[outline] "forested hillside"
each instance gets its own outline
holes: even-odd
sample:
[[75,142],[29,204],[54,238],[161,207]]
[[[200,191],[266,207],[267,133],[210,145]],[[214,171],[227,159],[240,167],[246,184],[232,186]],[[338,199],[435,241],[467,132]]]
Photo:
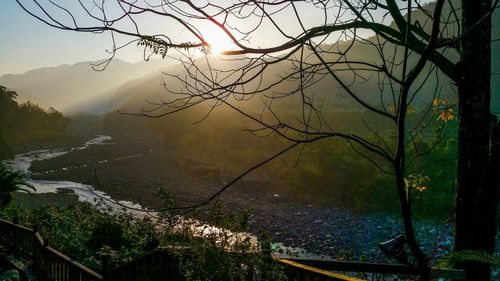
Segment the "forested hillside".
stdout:
[[15,153],[23,152],[30,149],[34,149],[43,148],[48,145],[60,145],[64,143],[71,142],[73,138],[67,134],[67,130],[70,120],[59,112],[52,108],[46,110],[33,103],[29,102],[18,104],[16,101],[17,93],[3,86],[0,86],[0,158],[5,158]]
[[94,65],[98,65],[100,61],[93,61],[81,62],[71,65],[66,64],[55,67],[49,67],[34,69],[22,74],[9,74],[0,77],[0,84],[17,91],[22,91],[22,93],[29,93],[34,99],[65,113],[80,112],[80,111],[98,114],[111,110],[109,107],[109,101],[118,87],[132,79],[136,79],[145,75],[166,65],[167,61],[152,60],[148,62],[130,63],[119,60],[113,60],[104,71],[97,71],[101,68],[98,66],[91,67]]

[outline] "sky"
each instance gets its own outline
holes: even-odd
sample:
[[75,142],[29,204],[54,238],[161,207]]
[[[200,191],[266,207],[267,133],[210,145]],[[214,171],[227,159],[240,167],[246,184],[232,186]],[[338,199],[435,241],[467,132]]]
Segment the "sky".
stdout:
[[[0,0],[0,76],[8,73],[13,74],[23,73],[29,70],[41,67],[56,66],[63,64],[72,64],[83,61],[93,61],[103,59],[110,56],[106,51],[110,46],[109,34],[100,34],[78,33],[60,30],[53,28],[42,23],[28,14],[19,7],[15,0]],[[137,51],[135,52],[124,52],[119,54],[118,58],[131,62],[136,62],[142,59],[141,53]]]
[[[22,10],[15,0],[0,0],[0,76],[6,74],[18,74],[36,68],[69,64],[85,61],[93,61],[108,58],[109,54],[105,51],[111,47],[110,37],[108,33],[101,34],[81,33],[59,30],[42,23]],[[171,22],[153,22],[149,16],[142,20],[141,26],[157,32],[166,32],[180,41],[194,41],[194,39],[187,31],[174,28]],[[117,58],[130,62],[137,62],[143,59],[143,52],[134,45],[117,53]],[[322,19],[322,14],[317,14],[313,11],[299,7],[302,18],[305,23],[311,25],[317,25]],[[252,40],[272,45],[280,40],[274,35],[270,36],[264,27],[262,32],[254,33]],[[292,15],[276,18],[285,29],[298,29],[297,22]],[[496,63],[500,58],[494,56],[493,63],[493,88],[498,89],[498,67]],[[204,23],[198,27],[209,34],[215,29]],[[65,0],[59,0],[67,6],[73,7]],[[500,43],[495,43],[493,48],[500,48]],[[218,36],[214,33],[213,38],[206,39],[217,40]],[[80,18],[81,22],[85,22],[89,18]],[[21,2],[26,4],[33,1],[23,0]],[[492,94],[499,96],[498,91],[494,90]],[[497,33],[499,29],[495,28],[493,34]],[[493,107],[500,108],[499,104]],[[493,102],[498,103],[498,98]]]
[[[14,74],[22,73],[35,68],[65,64],[71,64],[83,61],[92,61],[110,57],[106,50],[112,47],[109,34],[102,34],[80,33],[55,29],[42,23],[22,10],[15,0],[1,0],[0,7],[0,64],[0,75],[9,73]],[[145,27],[160,33],[168,29],[168,33],[181,41],[196,41],[187,31],[173,29],[171,22],[160,23],[152,22],[150,18],[145,18],[140,28]],[[134,46],[119,52],[117,57],[126,61],[133,62],[140,61],[143,57],[142,52]],[[252,40],[273,44],[277,42],[276,36],[270,36],[265,31],[252,34]],[[301,10],[305,22],[316,25],[322,20],[321,16],[314,15],[314,11]],[[293,29],[298,29],[298,22],[291,17],[276,18],[284,28]],[[206,38],[206,40],[219,41],[220,36],[212,32],[215,28],[204,22],[198,26],[203,31],[209,31],[205,34],[214,34],[213,38]],[[31,1],[23,0],[22,3],[29,6]],[[62,1],[67,6],[71,6],[68,2]],[[83,17],[81,21],[89,20]],[[221,49],[220,45],[215,47]],[[82,10],[77,10],[81,14]]]
[[[111,47],[111,43],[109,34],[101,34],[79,33],[69,31],[59,30],[42,23],[37,19],[31,16],[21,9],[15,0],[0,0],[0,76],[6,74],[16,74],[23,73],[29,70],[41,67],[56,66],[63,64],[71,64],[83,61],[93,61],[108,58],[109,54],[105,51]],[[142,53],[138,50],[132,52],[130,47],[128,50],[119,52],[117,57],[126,61],[133,62],[139,61],[143,59]]]
[[21,73],[30,69],[47,66],[56,66],[62,64],[101,58],[105,56],[106,40],[90,34],[77,34],[54,29],[40,23],[40,22],[23,11],[14,0],[2,0],[0,6],[0,75],[8,73]]

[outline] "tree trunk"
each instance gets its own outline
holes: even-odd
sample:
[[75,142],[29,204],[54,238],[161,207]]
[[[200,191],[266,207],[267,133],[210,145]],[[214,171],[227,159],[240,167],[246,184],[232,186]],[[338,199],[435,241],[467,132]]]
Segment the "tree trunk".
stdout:
[[428,257],[423,253],[420,247],[417,242],[413,225],[411,211],[411,207],[407,197],[405,188],[404,177],[400,170],[396,168],[396,183],[400,202],[400,206],[402,215],[405,233],[405,237],[411,252],[414,256],[417,262],[417,266],[421,272],[420,276],[420,280],[423,281],[429,280],[430,276],[430,270],[428,261]]
[[[496,232],[495,221],[497,204],[496,187],[492,180],[494,176],[490,174],[490,137],[491,133],[490,116],[490,101],[491,49],[490,45],[491,31],[491,17],[484,18],[491,8],[491,0],[482,0],[478,1],[462,0],[462,30],[465,36],[461,42],[461,59],[460,66],[457,72],[457,83],[459,95],[459,120],[457,170],[457,193],[455,211],[455,250],[480,250],[492,253],[494,249]],[[480,263],[466,262],[461,267],[467,271],[467,280],[490,280],[490,267]]]

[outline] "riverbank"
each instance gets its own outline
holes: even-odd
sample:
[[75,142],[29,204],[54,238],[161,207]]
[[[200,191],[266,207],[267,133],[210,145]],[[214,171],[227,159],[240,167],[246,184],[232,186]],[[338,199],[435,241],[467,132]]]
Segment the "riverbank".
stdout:
[[[33,178],[48,180],[64,180],[93,185],[118,199],[141,203],[149,207],[159,207],[162,203],[158,195],[158,188],[162,188],[174,195],[183,204],[192,204],[206,198],[228,181],[219,171],[208,164],[194,160],[174,160],[173,152],[153,141],[133,140],[126,142],[113,140],[108,145],[90,146],[83,150],[76,150],[61,156],[47,160],[33,162],[31,169]],[[403,232],[400,220],[384,214],[357,214],[343,208],[320,206],[295,200],[293,196],[281,190],[268,181],[251,179],[243,179],[220,196],[228,208],[235,212],[250,209],[252,214],[249,223],[249,232],[259,236],[270,236],[272,240],[288,246],[297,247],[325,256],[342,260],[388,261],[379,251],[377,244]],[[452,231],[450,223],[416,222],[416,232],[426,252],[436,258],[448,252],[452,245]]]
[[44,207],[48,206],[52,206],[64,208],[78,203],[78,198],[72,191],[66,190],[61,190],[55,193],[48,193],[32,194],[17,192],[13,194],[13,200],[11,204],[15,207],[27,208],[32,209]]

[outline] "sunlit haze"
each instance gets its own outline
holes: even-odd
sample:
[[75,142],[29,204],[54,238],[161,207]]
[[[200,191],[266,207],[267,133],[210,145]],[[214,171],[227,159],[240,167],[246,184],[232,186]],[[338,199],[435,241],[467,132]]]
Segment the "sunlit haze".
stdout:
[[498,188],[500,183],[500,0],[27,0],[0,0],[0,280],[121,281],[193,280],[197,281],[396,280],[482,280],[500,280],[500,269],[488,265],[497,263],[500,249]]
[[[67,64],[83,61],[93,61],[110,57],[109,52],[113,47],[111,38],[109,33],[96,34],[78,33],[56,29],[48,26],[24,12],[14,0],[2,1],[0,12],[0,33],[2,37],[0,44],[0,75],[10,73],[21,73],[34,68]],[[160,20],[154,23],[153,19],[162,19],[158,17],[139,17],[139,22],[143,24],[147,31],[160,34],[165,31],[177,42],[192,42],[197,40],[194,36],[172,21]],[[223,51],[234,49],[234,45],[224,33],[213,24],[201,21],[193,21],[193,25],[201,31],[206,40],[212,47],[212,53],[217,54]],[[280,42],[287,42],[287,38],[269,33],[267,26],[270,22],[264,22],[263,27],[242,42],[253,47],[262,47],[271,46]],[[117,52],[116,57],[129,62],[137,62],[143,59],[143,49],[133,44]],[[306,9],[302,9],[304,23],[311,26],[320,24],[322,19],[321,10],[305,5]],[[276,19],[285,31],[300,34],[300,24],[292,17],[278,15]],[[241,22],[242,26],[236,26],[244,31],[250,28],[256,22]],[[38,11],[35,5],[30,1],[21,1],[26,7]],[[76,13],[77,18],[84,23],[91,22],[88,18]],[[127,43],[128,39],[117,36],[117,45]],[[75,10],[81,13],[81,9],[75,3]],[[368,35],[372,33],[360,30],[361,34]],[[59,14],[55,9],[54,13]]]

